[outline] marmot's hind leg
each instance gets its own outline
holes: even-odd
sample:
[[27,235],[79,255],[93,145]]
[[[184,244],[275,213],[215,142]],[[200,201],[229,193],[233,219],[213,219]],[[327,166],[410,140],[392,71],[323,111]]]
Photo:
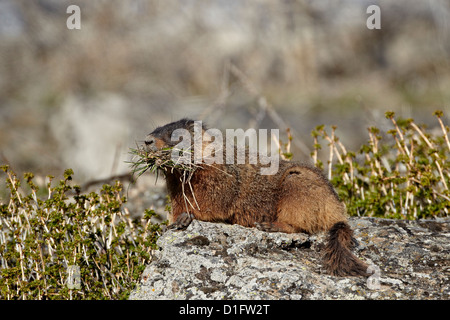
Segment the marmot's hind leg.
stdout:
[[328,231],[335,223],[347,220],[345,206],[339,199],[331,185],[327,181],[317,170],[312,168],[299,166],[299,167],[290,168],[286,173],[280,187],[280,198],[278,202],[276,220],[272,223],[276,226],[284,226],[289,225],[289,228],[283,228],[294,232],[303,231],[312,234],[321,231]]
[[269,232],[276,232],[293,233],[297,233],[302,232],[304,231],[298,228],[297,228],[290,224],[276,221],[274,222],[255,222],[255,227],[262,231]]

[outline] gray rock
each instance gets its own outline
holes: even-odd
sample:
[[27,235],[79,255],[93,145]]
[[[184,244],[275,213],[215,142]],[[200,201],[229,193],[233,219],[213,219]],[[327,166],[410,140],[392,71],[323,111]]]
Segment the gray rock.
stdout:
[[370,264],[375,272],[371,277],[336,277],[328,275],[323,268],[322,257],[326,234],[311,235],[301,234],[267,233],[256,229],[233,225],[195,221],[184,231],[167,231],[158,239],[159,251],[154,252],[154,258],[144,271],[140,285],[131,293],[130,299],[450,299],[450,219],[409,221],[372,218],[351,218],[350,222],[359,244],[355,251],[356,255]]

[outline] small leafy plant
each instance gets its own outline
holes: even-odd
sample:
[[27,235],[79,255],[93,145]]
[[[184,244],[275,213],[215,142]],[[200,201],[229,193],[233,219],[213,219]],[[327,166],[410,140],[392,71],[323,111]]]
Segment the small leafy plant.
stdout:
[[[26,188],[21,187],[21,182],[7,166],[2,166],[3,171],[7,174],[6,183],[10,192],[9,203],[0,204],[0,299],[122,299],[127,297],[136,284],[146,264],[151,259],[151,250],[156,248],[156,240],[161,230],[160,225],[154,224],[149,220],[156,214],[151,210],[146,210],[142,218],[133,220],[123,205],[126,200],[121,194],[123,186],[118,182],[114,185],[104,185],[99,193],[80,194],[80,187],[70,185],[73,173],[70,169],[65,171],[64,178],[56,186],[52,186],[52,177],[48,176],[47,193],[44,199],[38,197],[39,189],[33,181],[33,175],[29,173],[25,174]],[[74,279],[70,271],[75,265],[79,272],[78,279]],[[29,194],[24,193],[24,189],[30,189]]]
[[350,215],[410,219],[427,218],[439,216],[448,216],[450,208],[450,164],[448,160],[450,153],[450,144],[448,136],[449,127],[444,125],[442,120],[443,112],[437,110],[434,114],[437,118],[441,131],[427,132],[424,126],[419,126],[411,119],[396,119],[394,112],[386,112],[386,118],[392,122],[392,129],[382,133],[376,126],[368,129],[369,139],[368,143],[363,145],[358,152],[348,151],[335,134],[336,127],[331,127],[331,135],[326,131],[324,126],[318,126],[312,133],[314,140],[314,150],[311,155],[315,165],[323,169],[324,165],[318,158],[319,151],[322,147],[320,141],[328,142],[328,152],[327,174],[347,207]]

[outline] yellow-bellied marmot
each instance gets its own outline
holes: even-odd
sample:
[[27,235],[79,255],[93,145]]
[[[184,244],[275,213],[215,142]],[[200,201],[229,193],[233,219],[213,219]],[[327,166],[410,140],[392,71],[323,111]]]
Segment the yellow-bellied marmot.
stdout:
[[[340,276],[353,275],[366,275],[367,265],[352,254],[351,249],[355,242],[352,231],[348,224],[345,205],[341,202],[333,187],[319,169],[302,163],[280,160],[278,171],[272,175],[260,175],[261,164],[200,164],[201,168],[194,171],[190,179],[189,186],[184,186],[180,179],[182,173],[178,169],[165,171],[166,183],[172,206],[172,228],[186,228],[193,219],[214,222],[222,222],[250,227],[257,227],[263,231],[294,233],[300,232],[313,233],[328,231],[329,235],[325,251],[324,262],[329,273]],[[172,141],[172,133],[177,129],[186,129],[194,136],[194,120],[183,119],[157,128],[145,138],[145,148],[154,151],[176,146],[180,141]],[[191,206],[187,207],[185,196],[187,197]],[[206,128],[202,126],[201,131],[205,132]]]

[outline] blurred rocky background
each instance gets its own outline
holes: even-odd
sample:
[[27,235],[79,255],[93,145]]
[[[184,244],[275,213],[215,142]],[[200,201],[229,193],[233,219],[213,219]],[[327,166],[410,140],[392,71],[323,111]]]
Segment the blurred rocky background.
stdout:
[[[400,116],[433,126],[437,125],[431,113],[438,108],[445,111],[444,121],[449,124],[450,75],[450,0],[419,1],[401,0],[310,0],[258,1],[194,0],[179,1],[132,0],[128,1],[0,0],[0,163],[9,165],[18,172],[30,171],[43,176],[50,174],[60,177],[65,168],[74,168],[76,181],[82,183],[128,172],[129,148],[133,147],[157,126],[185,116],[204,120],[214,128],[279,128],[283,140],[284,125],[293,129],[295,143],[292,149],[295,159],[307,159],[312,145],[311,130],[319,124],[338,125],[337,134],[348,148],[355,149],[368,139],[366,128],[373,125],[382,128],[391,125],[384,117],[384,111],[393,110]],[[381,30],[369,30],[366,25],[368,6],[373,4],[381,7]],[[68,5],[78,5],[81,10],[81,30],[69,30],[66,25]]]

